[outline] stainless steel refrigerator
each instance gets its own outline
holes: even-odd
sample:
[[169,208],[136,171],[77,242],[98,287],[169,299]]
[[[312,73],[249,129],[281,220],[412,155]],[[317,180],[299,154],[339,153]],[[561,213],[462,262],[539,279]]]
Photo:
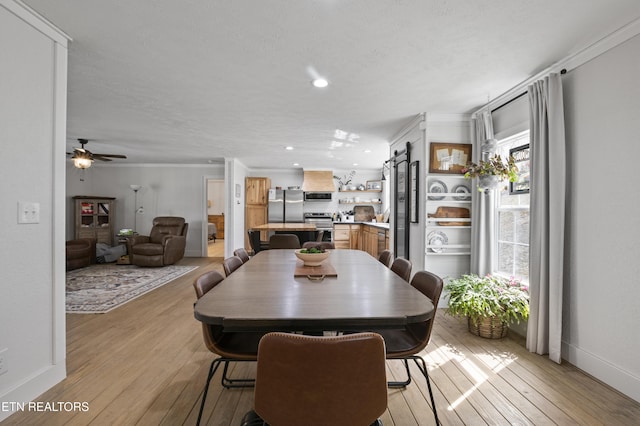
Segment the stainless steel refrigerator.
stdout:
[[300,223],[304,223],[303,210],[303,190],[283,190],[269,189],[268,218],[269,223],[288,223],[293,222]]

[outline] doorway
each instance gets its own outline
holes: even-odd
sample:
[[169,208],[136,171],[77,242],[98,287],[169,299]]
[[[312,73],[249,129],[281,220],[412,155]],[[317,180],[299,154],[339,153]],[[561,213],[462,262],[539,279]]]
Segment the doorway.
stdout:
[[207,197],[206,201],[207,211],[207,257],[220,258],[224,258],[224,243],[225,221],[224,212],[225,188],[223,179],[207,179]]

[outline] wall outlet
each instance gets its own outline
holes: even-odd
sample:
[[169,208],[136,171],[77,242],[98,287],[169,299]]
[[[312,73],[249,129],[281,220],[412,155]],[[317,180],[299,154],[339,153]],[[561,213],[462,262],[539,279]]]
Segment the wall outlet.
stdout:
[[8,348],[7,348],[0,350],[0,375],[1,375],[8,372],[7,360],[7,356]]

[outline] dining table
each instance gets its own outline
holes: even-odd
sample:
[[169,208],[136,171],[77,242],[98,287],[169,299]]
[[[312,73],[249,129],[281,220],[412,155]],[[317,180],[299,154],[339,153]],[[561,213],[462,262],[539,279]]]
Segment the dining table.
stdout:
[[434,308],[431,300],[365,251],[345,249],[330,250],[330,256],[316,269],[304,266],[292,249],[262,250],[227,277],[219,284],[196,302],[194,309],[195,318],[204,323],[223,326],[223,330],[230,332],[309,331],[316,332],[340,330],[361,331],[376,329],[401,329],[412,323],[427,321],[433,316]]

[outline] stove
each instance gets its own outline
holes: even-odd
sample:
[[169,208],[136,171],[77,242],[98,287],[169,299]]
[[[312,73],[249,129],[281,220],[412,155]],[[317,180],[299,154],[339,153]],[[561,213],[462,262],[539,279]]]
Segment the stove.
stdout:
[[333,221],[331,213],[317,212],[309,212],[304,214],[304,223],[311,223],[315,224],[318,231],[324,231],[322,239],[324,241],[332,241]]

